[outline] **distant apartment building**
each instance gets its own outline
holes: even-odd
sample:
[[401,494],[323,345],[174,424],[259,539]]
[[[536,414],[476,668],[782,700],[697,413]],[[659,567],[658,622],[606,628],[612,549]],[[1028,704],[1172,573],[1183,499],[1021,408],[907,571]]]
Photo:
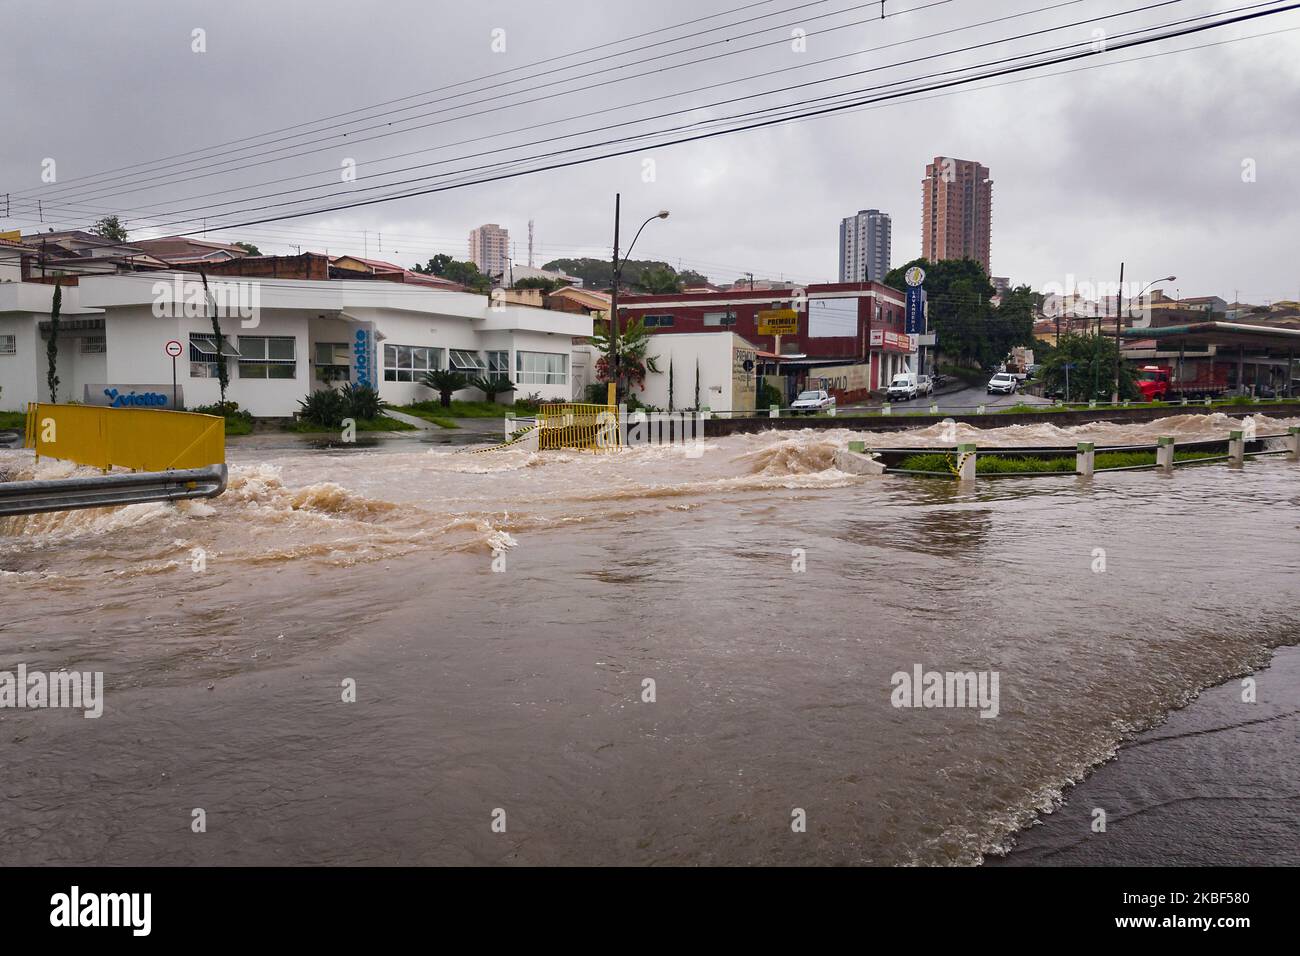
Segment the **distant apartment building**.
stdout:
[[469,235],[469,258],[484,275],[495,277],[508,277],[511,263],[508,231],[496,224],[485,224],[471,231]]
[[923,188],[922,256],[932,261],[971,258],[981,263],[987,273],[990,268],[991,208],[992,182],[988,168],[976,162],[945,157],[935,157],[934,161],[927,165]]
[[839,248],[839,282],[883,281],[890,268],[892,223],[889,215],[876,209],[860,210],[856,215],[843,218],[840,225]]

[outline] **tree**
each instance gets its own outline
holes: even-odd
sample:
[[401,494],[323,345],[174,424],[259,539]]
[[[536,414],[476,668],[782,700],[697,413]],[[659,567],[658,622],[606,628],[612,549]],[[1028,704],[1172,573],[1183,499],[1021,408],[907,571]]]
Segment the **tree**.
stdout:
[[[623,263],[621,271],[621,287],[628,287],[645,291],[650,287],[665,289],[665,294],[671,294],[686,285],[701,285],[709,283],[707,277],[697,272],[686,270],[679,273],[667,262],[648,260],[628,260]],[[552,260],[541,267],[549,271],[557,271],[582,279],[584,287],[592,289],[609,289],[612,285],[612,262],[608,259],[569,258]],[[647,277],[645,273],[653,273],[653,277]]]
[[682,292],[682,284],[676,273],[668,266],[655,265],[642,271],[635,284],[641,291],[650,294],[673,294]]
[[229,382],[229,376],[224,344],[224,338],[215,301],[209,294],[206,272],[200,271],[204,291],[205,303],[210,303],[212,308],[212,326],[215,345],[220,398],[220,405],[224,411],[226,405],[226,394]]
[[500,378],[484,376],[480,376],[467,381],[468,385],[481,391],[485,394],[486,402],[495,403],[497,394],[504,394],[515,390],[515,385],[506,378]]
[[971,259],[931,261],[921,257],[892,270],[885,277],[884,283],[901,291],[906,291],[905,272],[913,266],[919,266],[927,273],[922,287],[926,292],[930,332],[937,333],[939,349],[962,365],[987,367],[1001,361],[1013,346],[1032,344],[1033,292],[1023,285],[1005,296],[1001,309],[990,304],[996,293],[981,263]]
[[[1046,393],[1065,395],[1066,365],[1070,365],[1069,374],[1069,400],[1109,399],[1113,388],[1117,345],[1111,337],[1073,332],[1064,332],[1052,353],[1041,364]],[[1123,399],[1140,398],[1140,391],[1136,385],[1131,368],[1125,364],[1120,365],[1120,394]]]
[[996,320],[990,328],[990,336],[997,339],[991,342],[991,350],[1004,356],[1017,346],[1029,346],[1034,344],[1033,323],[1042,297],[1027,285],[1020,285],[1003,294],[995,314]]
[[90,231],[94,234],[106,239],[117,242],[126,242],[129,233],[121,223],[117,215],[101,217],[93,226]]
[[50,332],[47,344],[47,382],[51,404],[57,404],[57,392],[60,382],[57,372],[58,340],[62,295],[60,283],[55,282],[51,311]]
[[528,277],[515,281],[513,289],[527,289],[534,288],[541,289],[544,294],[549,294],[559,289],[572,285],[571,281],[566,279],[555,279],[540,277]]
[[473,262],[456,260],[446,254],[438,254],[433,257],[423,266],[416,264],[411,270],[420,274],[433,275],[460,284],[475,292],[488,292],[493,284],[491,277],[482,274]]
[[254,244],[242,241],[234,243],[235,246],[245,250],[248,255],[253,256],[258,256],[262,255],[259,248]]
[[[617,345],[618,364],[620,371],[616,394],[622,394],[626,387],[634,386],[643,389],[647,371],[658,373],[657,357],[647,357],[650,336],[645,330],[643,318],[633,318],[620,332]],[[601,382],[613,381],[612,362],[613,346],[608,330],[608,323],[601,321],[590,340],[602,354],[596,364],[596,373]]]
[[427,264],[423,265],[417,264],[412,267],[412,271],[422,274],[428,274],[441,277],[445,276],[447,265],[454,260],[450,255],[444,254],[437,254],[428,260]]
[[422,384],[438,392],[440,397],[440,403],[443,408],[450,407],[452,393],[465,388],[469,384],[466,377],[460,373],[452,370],[437,370],[424,373]]
[[674,366],[672,357],[670,355],[670,365],[668,375],[668,410],[670,413],[674,411],[674,390],[675,386],[674,381]]

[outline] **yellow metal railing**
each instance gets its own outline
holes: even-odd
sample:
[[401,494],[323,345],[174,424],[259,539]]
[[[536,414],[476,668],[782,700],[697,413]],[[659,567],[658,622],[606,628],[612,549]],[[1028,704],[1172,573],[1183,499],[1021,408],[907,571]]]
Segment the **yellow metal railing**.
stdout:
[[224,419],[215,416],[155,409],[115,408],[101,406],[42,404],[32,403],[28,406],[24,446],[34,448],[38,459],[42,456],[71,461],[107,471],[114,466],[146,471],[200,468],[225,462]]
[[618,410],[617,406],[573,403],[542,404],[537,414],[539,433],[539,449],[566,449],[589,450],[616,448],[620,443]]

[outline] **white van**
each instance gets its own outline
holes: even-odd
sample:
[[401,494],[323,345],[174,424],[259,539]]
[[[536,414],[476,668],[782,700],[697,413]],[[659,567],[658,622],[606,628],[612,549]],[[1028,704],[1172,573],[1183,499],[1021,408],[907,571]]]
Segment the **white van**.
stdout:
[[916,398],[918,393],[917,379],[915,374],[909,371],[896,374],[891,381],[887,390],[887,396],[890,401],[904,401]]

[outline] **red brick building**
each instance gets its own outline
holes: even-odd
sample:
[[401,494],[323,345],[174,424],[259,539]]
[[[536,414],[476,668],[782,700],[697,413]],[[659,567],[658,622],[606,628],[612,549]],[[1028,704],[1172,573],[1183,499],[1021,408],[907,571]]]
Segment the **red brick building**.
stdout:
[[[877,282],[823,284],[758,290],[620,296],[620,322],[642,317],[648,332],[701,333],[734,332],[759,348],[767,374],[787,375],[795,392],[821,369],[865,365],[867,387],[839,391],[839,401],[864,400],[868,392],[886,387],[890,378],[907,363],[912,349],[904,332],[905,294]],[[757,312],[792,308],[798,312],[798,334],[782,336],[779,358],[774,337],[757,334]]]

